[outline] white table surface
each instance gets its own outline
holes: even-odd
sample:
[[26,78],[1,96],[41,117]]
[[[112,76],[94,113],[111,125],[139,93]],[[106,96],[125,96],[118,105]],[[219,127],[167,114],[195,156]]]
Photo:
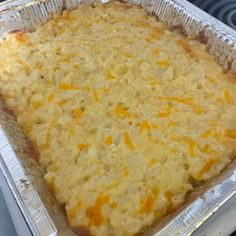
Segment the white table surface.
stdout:
[[3,236],[15,236],[17,235],[11,219],[8,209],[6,205],[6,203],[2,194],[1,188],[0,190],[0,235]]
[[26,223],[24,218],[21,213],[15,200],[5,180],[1,171],[0,169],[0,236],[32,236],[32,235]]
[[[0,169],[0,188],[1,186],[0,193],[0,236],[17,236],[15,235],[24,236],[32,236],[18,208],[2,174]],[[194,236],[227,236],[236,230],[236,195],[235,195],[221,208],[205,223],[192,235]],[[10,209],[10,214],[8,213]],[[14,222],[15,228],[13,225]],[[1,193],[4,192],[4,194]]]

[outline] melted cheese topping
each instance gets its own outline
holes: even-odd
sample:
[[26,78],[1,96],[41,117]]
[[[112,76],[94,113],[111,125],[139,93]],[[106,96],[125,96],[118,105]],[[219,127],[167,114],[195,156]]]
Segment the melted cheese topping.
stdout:
[[162,24],[139,7],[131,7],[118,2],[104,5],[80,5],[77,10],[63,13],[31,33],[19,33],[9,34],[6,40],[1,40],[0,67],[0,90],[8,106],[14,111],[18,121],[25,133],[33,142],[40,155],[39,162],[45,171],[45,178],[58,201],[65,206],[70,227],[85,226],[95,236],[113,235],[122,236],[136,234],[183,203],[187,193],[193,189],[192,180],[206,180],[218,174],[232,158],[236,140],[236,127],[234,122],[236,117],[236,86],[234,73],[224,74],[219,66],[207,52],[205,46],[192,39],[184,37],[176,32],[171,32]]

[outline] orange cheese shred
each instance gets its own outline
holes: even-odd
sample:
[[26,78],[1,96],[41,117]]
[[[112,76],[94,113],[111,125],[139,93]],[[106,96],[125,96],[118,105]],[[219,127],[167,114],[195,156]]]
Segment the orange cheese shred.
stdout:
[[70,210],[68,214],[68,219],[70,223],[73,219],[75,219],[76,216],[78,211],[81,206],[81,201],[79,197],[78,198],[76,205]]
[[97,92],[95,91],[97,90],[93,90],[93,92],[92,90],[93,96],[96,102],[99,102],[100,101],[100,97],[99,97]]
[[171,112],[160,112],[158,113],[159,117],[164,118],[169,117],[171,114]]
[[169,191],[167,191],[164,193],[164,197],[165,196],[168,203],[169,204],[167,208],[167,212],[171,212],[173,208],[172,197],[173,197],[173,193]]
[[224,131],[224,135],[229,138],[234,139],[236,139],[236,129],[227,129]]
[[39,101],[36,101],[32,103],[33,107],[33,108],[38,109],[42,107],[43,106],[43,102]]
[[186,40],[188,39],[179,39],[178,41],[177,39],[177,44],[183,48],[185,52],[186,52],[188,53],[190,57],[194,57],[195,56],[193,51],[192,50],[192,49],[188,41]]
[[113,143],[112,135],[110,135],[106,137],[104,141],[104,144],[109,145]]
[[186,142],[186,143],[188,146],[189,156],[193,158],[195,155],[196,141],[190,138],[185,136],[184,137],[180,137],[174,136],[171,138],[176,141],[182,140],[182,141]]
[[57,102],[58,106],[62,107],[63,106],[66,104],[67,100],[61,100]]
[[70,84],[61,83],[60,85],[59,83],[59,87],[58,85],[59,89],[64,90],[78,90],[79,88],[79,86],[69,85]]
[[55,183],[55,176],[53,176],[50,181],[49,184],[49,188],[52,193],[55,193],[56,188]]
[[216,150],[212,149],[209,145],[205,145],[203,149],[204,152],[208,154],[211,154],[216,153]]
[[158,99],[163,100],[172,101],[185,104],[191,106],[192,110],[195,114],[202,114],[200,113],[204,112],[204,110],[201,106],[193,102],[194,101],[190,98],[186,98],[170,97],[158,97]]
[[207,79],[210,83],[214,85],[219,83],[218,82],[218,81],[212,77],[208,76],[210,77],[207,77]]
[[170,62],[166,60],[160,60],[156,62],[157,65],[163,67],[164,67],[166,68],[170,66]]
[[128,110],[128,108],[121,106],[123,105],[118,104],[115,109],[116,116],[119,118],[129,118],[131,115]]
[[152,56],[155,57],[159,55],[160,53],[160,49],[159,48],[155,48],[152,52]]
[[91,145],[87,143],[82,143],[77,145],[80,150],[82,151],[86,149]]
[[140,126],[140,129],[139,133],[143,133],[145,131],[150,131],[150,127],[148,121],[147,120],[143,120]]
[[190,157],[194,157],[195,156],[195,152],[196,142],[194,140],[190,139],[188,140],[189,152]]
[[77,121],[80,122],[81,118],[83,114],[83,110],[80,108],[78,109],[77,109],[74,111],[76,116]]
[[133,149],[134,147],[134,146],[130,137],[128,133],[129,132],[124,132],[123,135],[124,142],[129,148]]
[[109,198],[108,196],[100,194],[97,198],[95,204],[87,209],[86,214],[87,216],[90,220],[90,224],[99,227],[103,222],[104,218],[102,214],[102,208],[105,203],[108,202]]
[[129,172],[126,167],[123,172],[123,173],[126,178],[129,174]]
[[224,91],[224,96],[228,103],[231,103],[232,101],[232,96],[229,91],[225,90]]
[[15,38],[19,41],[23,43],[26,43],[27,41],[27,39],[24,32],[18,32],[16,33],[15,34]]
[[55,97],[53,93],[48,96],[48,101],[49,103],[53,102],[54,98]]
[[112,203],[111,203],[110,207],[113,209],[117,208],[117,204],[118,203],[114,202]]
[[149,196],[145,201],[141,201],[141,213],[147,213],[152,210],[153,207],[156,199],[156,196],[152,195],[153,196]]
[[115,78],[111,70],[108,70],[105,75],[106,75],[106,78],[107,80],[111,80],[115,79]]
[[149,33],[145,39],[148,43],[151,43],[158,39],[160,36],[161,35],[160,32],[156,31],[158,30],[153,30],[153,31]]
[[202,179],[203,174],[207,173],[212,167],[212,166],[218,162],[218,159],[211,159],[207,161],[201,170],[198,175],[198,179]]
[[157,160],[155,159],[151,159],[150,163],[152,167],[153,166],[157,163]]
[[211,136],[212,135],[212,131],[210,130],[208,130],[202,134],[201,137],[203,138],[207,138]]

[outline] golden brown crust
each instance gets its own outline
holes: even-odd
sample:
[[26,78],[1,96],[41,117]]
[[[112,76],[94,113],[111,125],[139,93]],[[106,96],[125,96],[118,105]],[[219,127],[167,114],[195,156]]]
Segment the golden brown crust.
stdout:
[[225,78],[229,80],[230,82],[235,83],[236,81],[236,72],[231,70],[232,71],[227,72]]
[[[0,123],[8,136],[8,137],[13,145],[13,147],[15,151],[19,150],[21,153],[18,154],[24,153],[24,154],[29,156],[33,159],[37,161],[39,160],[39,154],[36,150],[31,140],[25,135],[23,131],[19,126],[16,120],[16,116],[13,110],[12,110],[8,108],[2,95],[0,93]],[[17,141],[20,141],[20,144],[25,144],[23,145],[18,145]]]
[[89,230],[90,229],[88,229],[83,226],[72,226],[71,228],[74,233],[76,233],[76,235],[81,236],[91,236],[91,234]]

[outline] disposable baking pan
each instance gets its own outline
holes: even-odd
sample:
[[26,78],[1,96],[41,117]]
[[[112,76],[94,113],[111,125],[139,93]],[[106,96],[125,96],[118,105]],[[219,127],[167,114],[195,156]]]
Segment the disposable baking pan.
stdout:
[[[39,166],[34,157],[38,155],[31,147],[30,141],[23,134],[10,110],[9,111],[0,96],[0,167],[16,201],[33,235],[75,235],[67,225],[64,212],[53,197],[47,187],[43,179],[43,171]],[[184,0],[132,0],[128,2],[139,6],[140,5],[150,13],[156,15],[159,20],[164,22],[171,28],[178,28],[185,34],[197,37],[201,41],[207,45],[209,51],[224,69],[236,71],[236,32],[225,25]],[[177,211],[171,215],[156,223],[143,235],[190,235],[229,199],[236,193],[236,163],[233,161],[219,176],[197,188],[188,198],[187,202]],[[10,1],[0,4],[0,34],[3,38],[5,34],[14,31],[34,31],[38,25],[43,24],[52,18],[55,13],[59,14],[65,9],[74,9],[78,4],[91,3],[94,1],[88,0],[18,0],[14,1]],[[104,4],[110,0],[100,0]]]

